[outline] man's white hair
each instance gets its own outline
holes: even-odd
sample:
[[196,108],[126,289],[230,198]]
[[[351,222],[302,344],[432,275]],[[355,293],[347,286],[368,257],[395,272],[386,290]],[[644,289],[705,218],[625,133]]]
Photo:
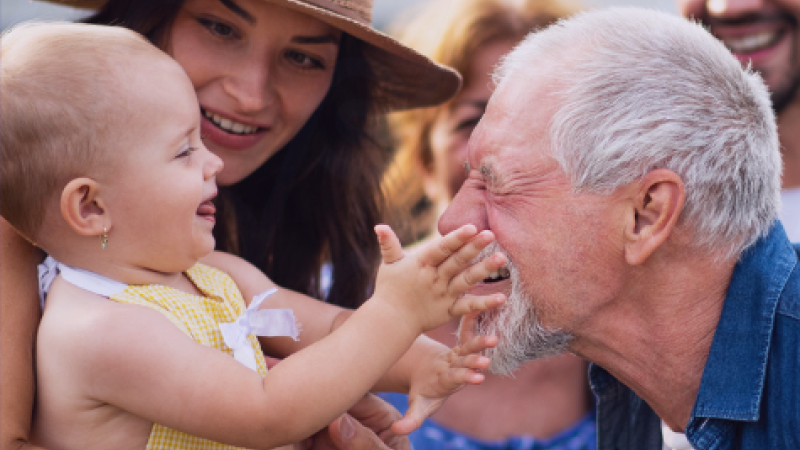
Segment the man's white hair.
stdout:
[[694,233],[694,244],[725,257],[737,255],[769,230],[780,208],[780,180],[782,167],[776,123],[767,88],[758,75],[744,68],[719,41],[696,23],[665,13],[635,8],[614,8],[583,13],[529,36],[502,61],[494,76],[498,86],[508,78],[524,77],[530,73],[544,74],[558,107],[549,128],[553,154],[577,191],[608,193],[639,178],[655,168],[666,168],[680,175],[686,187],[686,200],[680,220]]

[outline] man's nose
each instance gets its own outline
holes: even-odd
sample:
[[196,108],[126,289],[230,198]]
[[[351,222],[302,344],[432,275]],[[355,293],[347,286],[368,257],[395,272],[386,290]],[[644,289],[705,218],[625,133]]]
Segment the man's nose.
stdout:
[[710,16],[718,18],[734,18],[749,14],[758,13],[764,6],[764,0],[707,0],[706,3],[707,10]]
[[462,186],[450,204],[440,218],[438,224],[438,231],[443,235],[455,230],[466,224],[473,224],[479,232],[488,228],[484,206],[478,194],[468,188]]

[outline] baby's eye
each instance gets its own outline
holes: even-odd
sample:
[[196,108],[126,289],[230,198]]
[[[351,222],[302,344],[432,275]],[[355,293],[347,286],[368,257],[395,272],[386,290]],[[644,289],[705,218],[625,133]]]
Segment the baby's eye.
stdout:
[[233,27],[217,21],[205,18],[199,18],[198,22],[210,32],[214,35],[221,38],[226,39],[233,39],[238,37]]
[[285,53],[285,57],[291,62],[296,65],[304,69],[320,69],[325,68],[321,61],[315,58],[311,57],[304,53],[292,50],[290,50]]
[[197,150],[197,148],[195,147],[187,147],[179,152],[176,156],[176,158],[182,158],[190,156],[191,154]]

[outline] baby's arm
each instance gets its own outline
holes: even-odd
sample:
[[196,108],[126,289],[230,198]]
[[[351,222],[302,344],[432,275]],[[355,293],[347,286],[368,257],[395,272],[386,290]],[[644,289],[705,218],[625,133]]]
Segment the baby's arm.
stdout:
[[[303,326],[299,344],[309,346],[290,356],[275,367],[266,378],[264,388],[271,392],[269,403],[282,410],[288,421],[282,432],[301,438],[331,421],[375,384],[381,377],[406,351],[422,332],[442,324],[452,317],[476,309],[486,309],[502,302],[502,296],[459,298],[463,292],[503,264],[503,257],[490,258],[470,267],[472,259],[493,239],[490,233],[477,234],[473,226],[467,226],[441,239],[438,244],[412,255],[403,257],[398,242],[386,229],[380,230],[383,254],[390,263],[382,266],[375,295],[345,321],[346,313],[317,301],[295,297],[283,291],[268,300],[263,307],[291,307]],[[253,272],[245,275],[233,265],[213,259],[204,261],[230,272],[247,298],[269,287],[264,277]],[[288,353],[292,340],[265,339],[264,343],[272,355]],[[447,348],[423,338],[414,347],[426,355],[447,353]],[[405,370],[409,378],[414,370]],[[295,417],[303,420],[288,420]]]
[[[475,234],[474,227],[468,226],[434,242],[403,259],[404,267],[391,267],[399,264],[383,264],[375,293],[370,301],[382,302],[388,292],[402,303],[421,304],[422,309],[436,307],[418,299],[433,296],[429,290],[419,289],[420,283],[415,283],[418,274],[409,271],[429,272],[421,276],[436,277],[434,262],[445,260],[453,265],[441,269],[452,271],[454,267],[467,267],[474,256],[493,239],[491,233]],[[266,299],[261,308],[266,309],[285,308],[292,309],[302,328],[299,342],[289,338],[260,338],[262,347],[270,356],[285,357],[324,338],[341,325],[354,311],[328,304],[290,290],[280,289],[277,293]],[[248,303],[257,295],[276,286],[261,271],[239,257],[221,252],[214,252],[201,261],[227,273],[233,278]],[[464,297],[455,302],[451,301],[438,304],[437,316],[423,312],[422,316],[431,323],[421,329],[420,333],[472,310],[482,310],[496,306],[504,300],[502,296],[495,295],[486,297]],[[448,279],[459,286],[443,286],[462,291],[484,279],[486,270],[495,270],[506,262],[502,255],[496,255],[474,268],[477,272],[462,271],[457,278],[451,274]],[[376,230],[389,252],[394,252],[390,257],[396,263],[402,252],[399,243],[389,227],[379,226]],[[467,256],[459,255],[449,256],[453,251],[447,244],[459,250],[467,240],[472,247],[466,248]],[[434,341],[425,339],[440,352],[444,347]],[[456,256],[464,258],[459,262],[455,261]],[[411,293],[414,288],[418,292]]]

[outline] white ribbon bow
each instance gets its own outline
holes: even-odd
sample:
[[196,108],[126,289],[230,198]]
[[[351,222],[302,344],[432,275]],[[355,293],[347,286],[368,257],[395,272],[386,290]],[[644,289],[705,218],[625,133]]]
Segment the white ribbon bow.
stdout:
[[247,338],[251,333],[257,336],[270,337],[288,336],[297,341],[299,333],[298,325],[291,309],[269,309],[259,310],[260,306],[266,298],[277,292],[278,288],[272,288],[255,297],[244,313],[232,323],[220,323],[220,328],[225,344],[233,350],[235,359],[253,371],[257,371],[257,365],[254,350]]

